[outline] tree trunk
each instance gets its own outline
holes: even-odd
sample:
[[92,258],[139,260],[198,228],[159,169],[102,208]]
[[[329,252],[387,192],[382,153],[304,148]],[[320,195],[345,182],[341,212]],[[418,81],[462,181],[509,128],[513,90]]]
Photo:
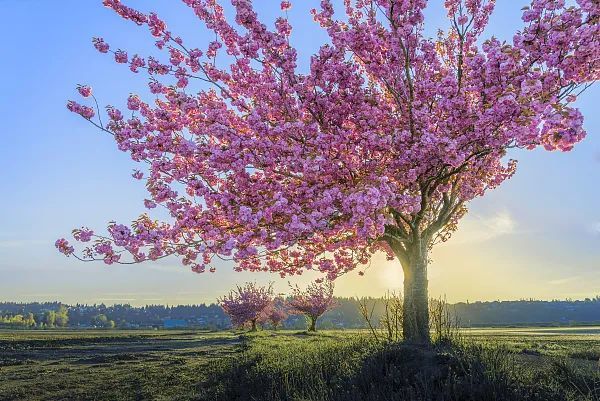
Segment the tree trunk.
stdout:
[[253,332],[257,331],[256,320],[251,320],[251,331]]
[[309,317],[310,322],[310,326],[308,330],[310,332],[316,332],[316,320],[318,319],[311,317]]
[[428,256],[426,246],[414,246],[408,253],[408,259],[403,261],[404,280],[403,327],[403,336],[405,341],[413,343],[426,344],[430,342],[429,323],[428,294],[427,263]]

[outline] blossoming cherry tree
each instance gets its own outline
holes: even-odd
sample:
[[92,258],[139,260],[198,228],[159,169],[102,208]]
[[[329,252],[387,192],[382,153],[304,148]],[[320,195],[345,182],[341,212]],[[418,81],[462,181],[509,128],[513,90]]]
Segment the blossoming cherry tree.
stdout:
[[292,313],[301,314],[305,315],[309,323],[308,331],[316,332],[316,325],[318,318],[322,316],[325,312],[333,308],[336,303],[333,296],[334,286],[333,282],[327,280],[318,282],[311,283],[303,292],[298,286],[292,287],[293,295],[289,302],[289,305]]
[[271,305],[273,296],[271,286],[265,287],[259,286],[254,283],[247,283],[242,286],[238,286],[227,295],[217,301],[230,318],[232,323],[236,327],[242,327],[248,323],[251,325],[251,331],[256,331],[257,327],[256,324],[259,319]]
[[288,316],[288,306],[285,300],[281,297],[276,297],[266,309],[261,317],[261,320],[266,323],[270,323],[270,324],[275,331],[282,325],[284,321]]
[[136,170],[133,178],[145,180],[149,195],[144,201],[145,208],[164,207],[172,218],[158,222],[143,214],[131,226],[110,223],[107,235],[99,235],[86,228],[73,231],[76,241],[91,242],[80,255],[65,238],[55,243],[61,252],[86,260],[103,260],[107,263],[135,263],[174,255],[196,272],[213,271],[220,259],[234,260],[237,270],[268,271],[290,276],[306,269],[321,271],[331,280],[368,262],[374,253],[382,251],[400,263],[404,272],[404,338],[421,343],[429,341],[427,273],[429,249],[450,237],[471,200],[498,186],[514,174],[517,162],[508,159],[510,149],[567,151],[584,138],[583,117],[573,103],[600,75],[599,1],[534,0],[523,10],[522,25],[509,42],[482,36],[494,7],[494,0],[444,0],[449,22],[433,40],[424,34],[426,0],[345,0],[337,11],[330,0],[322,0],[311,16],[330,38],[310,59],[309,68],[298,67],[299,53],[291,44],[290,1],[281,2],[281,15],[270,28],[260,20],[251,0],[232,0],[234,19],[229,21],[217,0],[182,0],[212,34],[205,48],[195,48],[171,31],[156,14],[137,11],[116,0],[104,0],[105,5],[127,20],[147,28],[165,57],[144,56],[113,48],[102,38],[94,38],[94,46],[134,72],[149,75],[148,86],[155,98],[145,100],[133,93],[126,101],[129,114],[110,105],[102,119],[90,87],[80,87],[79,92],[91,105],[69,102],[68,108],[115,138],[118,148],[148,168],[147,174]]

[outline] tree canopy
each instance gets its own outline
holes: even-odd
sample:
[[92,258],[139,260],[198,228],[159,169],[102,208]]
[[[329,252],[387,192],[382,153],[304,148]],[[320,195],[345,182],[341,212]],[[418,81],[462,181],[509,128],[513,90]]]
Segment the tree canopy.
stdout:
[[[298,69],[298,51],[289,43],[292,29],[286,13],[292,4],[281,1],[282,14],[271,28],[261,22],[250,0],[232,0],[235,21],[229,21],[217,0],[183,0],[215,37],[203,48],[195,48],[171,31],[156,14],[137,11],[116,0],[104,0],[104,4],[129,21],[147,27],[166,59],[129,53],[95,37],[94,46],[102,53],[112,53],[117,63],[128,64],[132,73],[147,73],[154,98],[145,100],[132,93],[127,100],[128,113],[108,105],[104,119],[94,101],[86,106],[71,100],[67,107],[115,138],[118,148],[148,167],[147,173],[136,171],[133,178],[145,180],[149,195],[145,208],[165,207],[171,215],[170,221],[154,221],[145,213],[130,226],[111,222],[106,236],[85,228],[74,231],[75,240],[93,243],[76,256],[84,260],[103,260],[107,263],[133,263],[175,255],[197,272],[214,270],[216,260],[235,260],[237,270],[270,271],[283,275],[300,273],[304,269],[317,269],[332,279],[369,261],[371,254],[381,250],[409,265],[412,247],[430,246],[449,237],[466,211],[466,203],[501,184],[515,172],[516,161],[506,159],[511,148],[567,151],[584,138],[583,117],[574,104],[577,96],[599,78],[598,1],[578,0],[573,7],[562,0],[534,0],[523,11],[521,27],[510,42],[481,37],[494,5],[493,0],[445,0],[450,27],[434,38],[424,36],[426,0],[346,0],[338,7],[325,0],[311,13],[314,20],[330,37],[311,58],[308,72]],[[60,251],[71,256],[75,248],[62,238],[56,244]],[[80,86],[79,91],[84,98],[93,98],[90,86]],[[208,88],[192,91],[192,79],[208,84]]]

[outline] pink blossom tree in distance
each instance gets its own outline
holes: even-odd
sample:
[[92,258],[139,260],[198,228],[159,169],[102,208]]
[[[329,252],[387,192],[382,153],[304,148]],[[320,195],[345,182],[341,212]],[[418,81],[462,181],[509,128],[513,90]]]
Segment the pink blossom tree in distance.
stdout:
[[289,302],[290,309],[292,313],[305,315],[309,323],[308,331],[312,332],[316,332],[316,324],[319,317],[335,306],[335,300],[333,296],[334,288],[333,282],[328,280],[316,281],[312,283],[303,291],[297,286],[292,287],[292,296]]
[[262,321],[271,325],[274,330],[276,330],[281,326],[283,322],[289,315],[287,310],[288,306],[285,300],[281,297],[276,297],[266,309],[261,317]]
[[427,265],[430,248],[450,237],[471,200],[500,185],[515,173],[517,150],[543,149],[567,151],[584,138],[583,117],[573,102],[600,76],[599,2],[588,0],[534,0],[523,10],[521,27],[508,42],[482,35],[494,6],[494,0],[444,0],[449,22],[434,39],[424,35],[426,0],[344,0],[344,6],[334,7],[331,0],[322,0],[311,16],[330,38],[310,59],[309,68],[298,67],[299,54],[291,44],[290,1],[281,2],[281,14],[272,28],[261,22],[250,0],[231,0],[234,17],[230,21],[217,0],[182,0],[212,34],[205,48],[195,48],[171,31],[156,14],[137,11],[116,0],[104,0],[104,5],[135,24],[147,27],[165,57],[145,56],[114,48],[101,38],[92,40],[98,52],[113,54],[115,61],[149,77],[148,86],[154,98],[144,99],[134,93],[127,98],[127,111],[109,105],[102,114],[89,86],[79,86],[79,92],[89,105],[69,101],[68,108],[113,137],[119,149],[147,168],[134,172],[133,177],[145,181],[149,196],[143,201],[146,208],[164,207],[172,218],[157,222],[144,213],[130,225],[111,223],[105,236],[85,228],[73,230],[76,241],[92,242],[79,253],[65,238],[55,244],[61,252],[86,260],[102,260],[106,263],[136,263],[174,255],[196,272],[213,271],[218,260],[234,260],[237,270],[268,271],[290,276],[308,269],[320,271],[331,279],[365,265],[378,250],[399,261],[404,271],[404,338],[416,342],[429,342]]
[[251,331],[256,331],[257,328],[256,323],[265,312],[272,304],[272,299],[273,295],[271,286],[265,287],[256,285],[255,283],[247,283],[242,286],[238,286],[227,295],[219,299],[218,302],[225,312],[230,317],[232,324],[236,327],[241,327],[249,323],[251,326]]

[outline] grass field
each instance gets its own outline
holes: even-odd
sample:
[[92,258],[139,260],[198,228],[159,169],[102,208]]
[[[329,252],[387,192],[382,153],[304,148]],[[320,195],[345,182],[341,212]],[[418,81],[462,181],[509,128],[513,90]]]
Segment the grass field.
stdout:
[[143,400],[147,399],[168,400],[186,400],[194,397],[198,392],[198,386],[207,365],[216,358],[221,358],[235,351],[235,346],[240,343],[238,337],[226,332],[213,334],[209,333],[178,331],[70,331],[0,331],[0,400],[48,400],[52,399],[87,400]]
[[587,327],[553,327],[509,328],[469,329],[463,331],[463,336],[467,339],[483,344],[488,343],[496,345],[500,344],[512,351],[525,355],[537,355],[542,356],[565,357],[572,359],[572,362],[585,365],[587,361],[596,362],[600,361],[600,326],[589,326]]
[[[484,398],[493,392],[528,399],[600,400],[600,326],[577,329],[474,329],[462,331],[461,346],[440,346],[435,351],[373,343],[366,332],[350,331],[326,331],[313,335],[289,331],[248,334],[228,332],[174,331],[0,331],[0,400],[298,400],[380,400],[429,399],[510,399],[506,398]],[[435,398],[438,391],[444,398]]]

